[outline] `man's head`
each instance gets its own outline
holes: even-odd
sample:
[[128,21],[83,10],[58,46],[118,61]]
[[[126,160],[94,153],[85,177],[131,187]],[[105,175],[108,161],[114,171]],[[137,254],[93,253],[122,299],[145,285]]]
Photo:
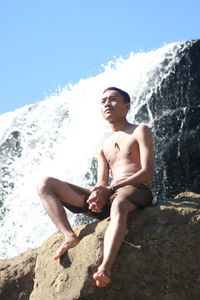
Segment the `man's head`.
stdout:
[[101,107],[102,113],[105,119],[111,123],[117,122],[117,121],[125,119],[129,109],[130,109],[130,96],[124,91],[118,88],[114,87],[109,87],[104,90],[103,95],[101,99]]
[[103,94],[108,91],[109,91],[113,90],[118,92],[122,95],[123,99],[124,102],[126,103],[130,103],[131,101],[130,97],[128,93],[116,87],[110,87],[106,88],[103,92]]

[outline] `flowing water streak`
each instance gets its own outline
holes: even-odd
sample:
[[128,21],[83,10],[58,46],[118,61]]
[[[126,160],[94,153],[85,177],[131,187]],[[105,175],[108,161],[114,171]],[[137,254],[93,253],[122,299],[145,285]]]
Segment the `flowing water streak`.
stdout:
[[64,87],[57,95],[53,95],[43,101],[33,105],[29,105],[10,113],[0,116],[1,123],[5,123],[0,132],[1,143],[5,145],[12,132],[17,133],[17,143],[20,147],[21,155],[9,156],[5,146],[3,155],[6,166],[6,175],[1,169],[4,181],[2,188],[5,196],[3,208],[6,212],[2,222],[0,237],[0,257],[10,257],[29,248],[38,247],[50,235],[54,232],[55,228],[44,212],[36,193],[36,181],[44,175],[49,175],[64,179],[76,184],[84,186],[84,178],[90,163],[90,159],[96,155],[96,150],[99,140],[109,132],[108,126],[101,118],[98,101],[104,88],[111,86],[116,86],[125,90],[132,96],[132,108],[129,114],[129,120],[134,121],[136,115],[141,106],[147,103],[149,118],[149,125],[153,126],[152,112],[148,106],[148,100],[159,85],[161,80],[169,74],[172,66],[177,61],[177,53],[181,53],[185,46],[182,42],[172,44],[148,53],[131,53],[128,59],[120,58],[104,66],[104,71],[96,76],[88,79],[80,80],[77,84]]

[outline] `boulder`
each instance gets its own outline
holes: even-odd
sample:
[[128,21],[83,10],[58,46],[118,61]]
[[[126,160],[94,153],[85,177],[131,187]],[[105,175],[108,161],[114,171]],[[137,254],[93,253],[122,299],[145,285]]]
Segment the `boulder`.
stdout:
[[19,255],[19,256],[4,260],[0,260],[0,300],[24,300],[29,299],[30,294],[33,290],[35,271],[35,267],[37,254],[37,250],[30,250],[23,253]]
[[[107,287],[103,288],[96,287],[92,277],[102,259],[103,251],[103,239],[105,231],[109,222],[109,218],[102,221],[76,227],[75,231],[81,238],[81,242],[74,248],[69,250],[67,254],[63,256],[61,260],[55,261],[51,258],[63,239],[60,233],[56,233],[47,240],[40,248],[11,259],[1,261],[0,300],[17,299],[44,300],[129,300],[144,300],[148,299],[155,300],[198,300],[200,295],[200,279],[199,275],[200,263],[199,249],[200,239],[200,194],[186,192],[179,195],[173,199],[165,201],[143,210],[137,210],[129,216],[127,232],[112,272],[112,281]],[[26,285],[18,284],[26,279]]]

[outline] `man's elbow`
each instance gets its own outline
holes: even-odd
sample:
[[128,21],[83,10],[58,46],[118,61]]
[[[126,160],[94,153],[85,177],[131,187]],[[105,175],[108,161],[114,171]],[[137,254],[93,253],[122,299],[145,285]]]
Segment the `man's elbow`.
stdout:
[[153,168],[147,168],[145,171],[145,175],[147,183],[148,182],[153,180],[155,171],[154,170]]

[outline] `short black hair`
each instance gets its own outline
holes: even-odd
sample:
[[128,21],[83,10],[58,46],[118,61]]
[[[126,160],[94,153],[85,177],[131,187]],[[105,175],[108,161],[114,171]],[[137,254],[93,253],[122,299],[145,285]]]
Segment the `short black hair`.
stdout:
[[128,93],[116,87],[110,87],[106,88],[103,92],[104,93],[111,90],[114,90],[120,93],[123,97],[124,103],[130,103],[131,101],[130,97]]

